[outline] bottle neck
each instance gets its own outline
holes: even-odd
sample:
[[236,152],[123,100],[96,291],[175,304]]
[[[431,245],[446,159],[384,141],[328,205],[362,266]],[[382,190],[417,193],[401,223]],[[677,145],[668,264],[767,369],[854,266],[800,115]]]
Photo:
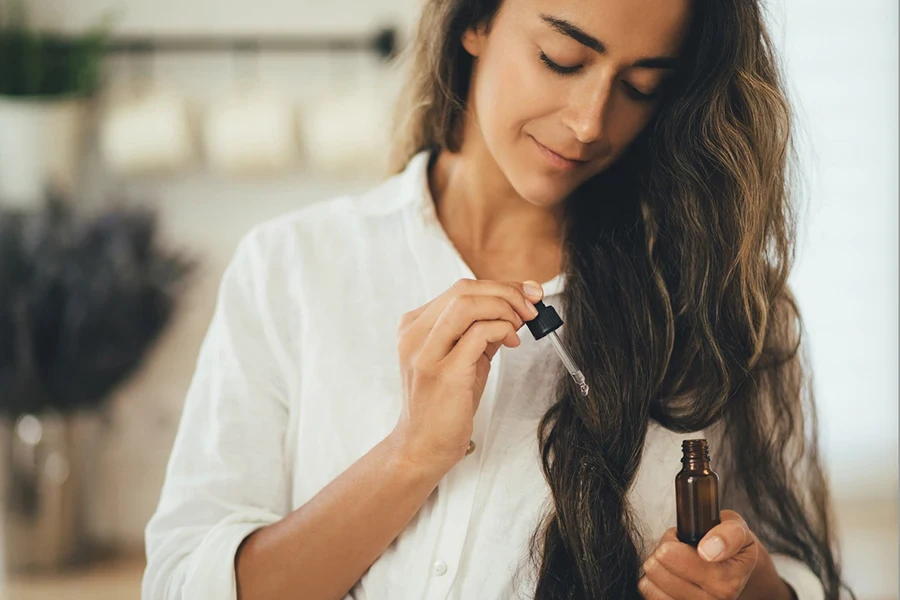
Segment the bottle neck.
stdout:
[[685,440],[682,444],[683,455],[682,460],[685,470],[695,471],[710,470],[710,461],[708,445],[705,439],[693,439],[691,440]]
[[704,458],[684,457],[682,460],[684,470],[691,471],[706,471],[711,470],[710,462],[708,458]]

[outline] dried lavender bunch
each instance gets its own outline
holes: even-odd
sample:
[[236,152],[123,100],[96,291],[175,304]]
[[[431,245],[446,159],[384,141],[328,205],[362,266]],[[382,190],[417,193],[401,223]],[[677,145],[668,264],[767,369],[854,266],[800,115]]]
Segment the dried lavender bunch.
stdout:
[[41,213],[0,212],[0,413],[9,416],[53,410],[64,412],[97,407],[108,397],[111,391],[138,368],[150,347],[169,322],[195,263],[184,254],[163,248],[159,241],[157,217],[148,209],[118,207],[93,217],[81,216],[60,199],[51,197]]

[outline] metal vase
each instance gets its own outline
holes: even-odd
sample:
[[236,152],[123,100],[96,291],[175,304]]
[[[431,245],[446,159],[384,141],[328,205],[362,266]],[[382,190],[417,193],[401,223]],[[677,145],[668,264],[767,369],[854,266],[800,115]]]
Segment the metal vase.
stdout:
[[3,553],[8,571],[13,572],[59,569],[77,562],[83,550],[82,498],[85,491],[82,483],[90,442],[85,425],[92,420],[48,412],[38,415],[23,415],[14,421],[0,420],[0,476],[2,511]]

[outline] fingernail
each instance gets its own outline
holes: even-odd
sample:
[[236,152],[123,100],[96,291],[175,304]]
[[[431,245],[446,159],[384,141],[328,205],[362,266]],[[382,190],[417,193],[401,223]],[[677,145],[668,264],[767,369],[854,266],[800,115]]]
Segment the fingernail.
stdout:
[[638,587],[641,592],[645,591],[647,587],[648,583],[648,581],[646,577],[642,577],[639,581],[638,583]]
[[654,568],[657,564],[657,560],[651,555],[645,562],[643,566],[644,572],[648,572]]
[[721,538],[714,536],[702,542],[698,548],[699,552],[704,559],[708,561],[712,561],[721,554],[724,549],[724,544]]
[[523,288],[524,292],[528,297],[533,299],[538,300],[542,298],[542,290],[541,285],[537,283],[532,281],[523,282]]

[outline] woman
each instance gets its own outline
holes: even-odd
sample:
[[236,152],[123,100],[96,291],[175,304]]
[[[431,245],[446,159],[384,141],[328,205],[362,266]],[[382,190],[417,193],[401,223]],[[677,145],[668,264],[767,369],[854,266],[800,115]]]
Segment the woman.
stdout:
[[[199,359],[157,513],[148,526],[145,599],[414,598],[556,599],[837,598],[841,584],[828,517],[828,497],[816,450],[815,417],[799,355],[799,315],[786,283],[795,240],[789,196],[790,114],[759,6],[753,2],[684,2],[668,0],[428,0],[424,9],[398,135],[396,174],[367,194],[321,203],[258,227],[242,241],[222,281],[217,310]],[[691,437],[708,437],[721,482],[722,520],[696,549],[676,541],[673,480],[680,467],[680,442]],[[559,331],[591,385],[585,397],[563,369],[548,342],[516,334],[541,298],[558,309],[567,324]]]

